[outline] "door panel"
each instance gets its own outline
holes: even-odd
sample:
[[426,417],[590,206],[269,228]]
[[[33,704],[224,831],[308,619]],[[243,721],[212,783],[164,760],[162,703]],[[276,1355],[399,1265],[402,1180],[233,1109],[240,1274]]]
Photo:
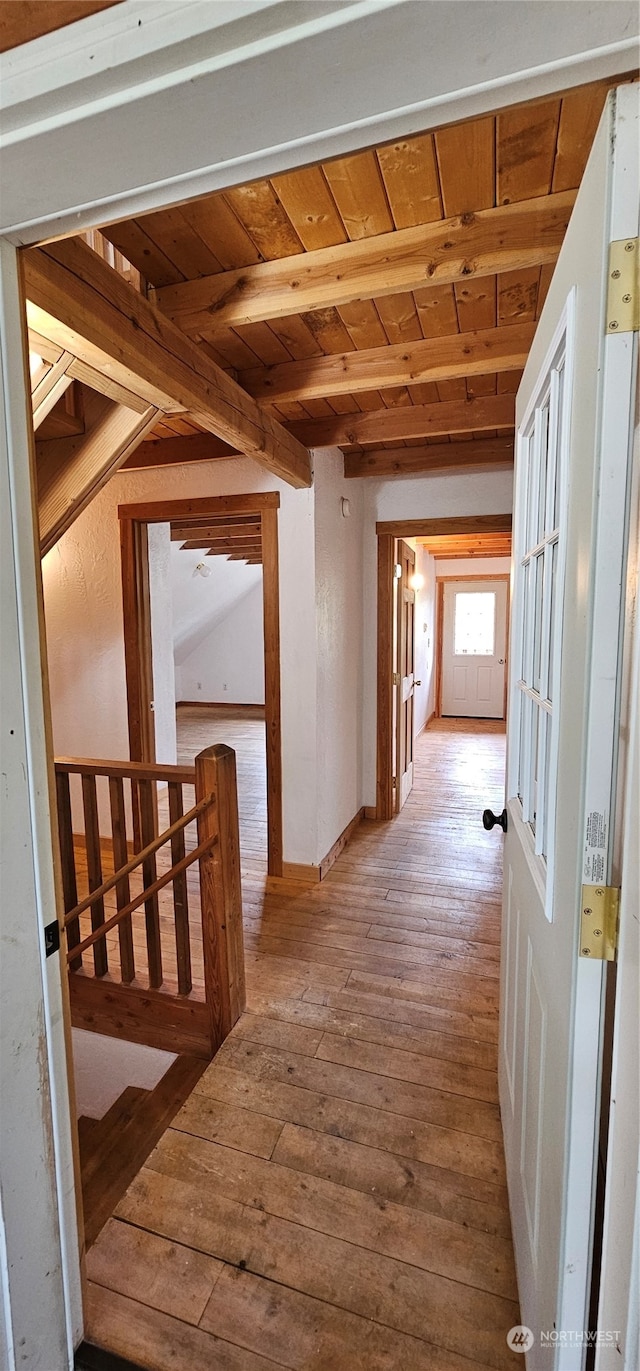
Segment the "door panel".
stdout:
[[[622,609],[620,595],[625,538],[627,472],[633,396],[633,369],[623,362],[607,365],[609,349],[622,345],[622,338],[605,338],[605,311],[611,203],[626,204],[623,233],[637,235],[637,95],[620,91],[606,107],[526,367],[517,402],[516,492],[507,782],[508,828],[505,841],[500,1052],[500,1096],[522,1319],[535,1338],[526,1359],[530,1371],[544,1365],[556,1371],[580,1371],[584,1364],[590,1287],[603,994],[603,963],[580,956],[581,880],[610,880],[611,791],[615,765],[617,644]],[[606,661],[601,649],[605,627],[609,637]]]
[[442,684],[441,712],[443,716],[504,718],[504,696],[508,589],[506,580],[453,580],[445,582],[443,599]]
[[415,602],[415,592],[409,584],[415,569],[415,551],[406,543],[401,540],[398,544],[398,564],[401,572],[397,582],[396,693],[397,704],[396,789],[396,812],[402,808],[412,788],[413,781],[414,726]]

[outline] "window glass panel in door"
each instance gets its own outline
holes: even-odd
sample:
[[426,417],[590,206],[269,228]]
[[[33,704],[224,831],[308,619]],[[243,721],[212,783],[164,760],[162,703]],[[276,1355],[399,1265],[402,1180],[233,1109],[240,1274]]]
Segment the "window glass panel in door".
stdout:
[[455,596],[454,655],[492,656],[494,652],[495,636],[495,593],[469,593],[459,592]]

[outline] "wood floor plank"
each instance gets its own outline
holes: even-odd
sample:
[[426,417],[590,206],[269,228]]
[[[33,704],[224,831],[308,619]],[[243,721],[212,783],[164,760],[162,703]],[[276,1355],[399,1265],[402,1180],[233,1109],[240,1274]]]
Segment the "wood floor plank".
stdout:
[[211,1371],[215,1366],[215,1371],[275,1371],[282,1363],[249,1351],[201,1329],[102,1286],[89,1283],[87,1290],[85,1336],[88,1341],[121,1357],[148,1371]]
[[169,1129],[147,1162],[147,1169],[192,1185],[198,1189],[212,1184],[218,1194],[278,1217],[302,1224],[305,1228],[347,1241],[367,1249],[508,1299],[517,1299],[512,1249],[509,1240],[456,1224],[426,1211],[418,1212],[325,1178],[301,1173],[275,1161],[239,1153],[205,1139],[197,1138]]
[[202,1325],[242,1345],[281,1358],[288,1368],[304,1367],[305,1371],[335,1371],[338,1367],[350,1371],[471,1371],[480,1365],[397,1331],[392,1331],[368,1319],[251,1273],[226,1266],[205,1312]]
[[[220,1064],[214,1073],[203,1078],[196,1089],[268,1115],[388,1150],[411,1159],[417,1159],[460,1175],[460,1184],[466,1190],[476,1178],[482,1185],[503,1187],[505,1183],[502,1143],[421,1120],[410,1115],[397,1114],[369,1105],[334,1097],[296,1085],[251,1077],[247,1072],[227,1070]],[[482,1188],[480,1193],[495,1195],[493,1188],[488,1193]]]
[[501,1203],[471,1197],[461,1193],[460,1177],[453,1179],[440,1168],[435,1168],[414,1160],[410,1162],[388,1151],[285,1122],[273,1154],[274,1160],[309,1174],[321,1176],[394,1202],[433,1213],[469,1228],[475,1228],[510,1239],[511,1233],[506,1198],[503,1191]]
[[197,1326],[204,1312],[214,1287],[223,1269],[223,1263],[210,1256],[171,1242],[154,1234],[111,1217],[86,1256],[87,1279],[183,1321]]
[[219,1063],[260,1079],[286,1081],[324,1094],[353,1102],[363,1103],[394,1114],[402,1114],[500,1143],[502,1137],[497,1104],[472,1099],[422,1085],[386,1077],[376,1072],[324,1061],[269,1047],[262,1047],[232,1036],[224,1043],[218,1054]]
[[417,1268],[219,1195],[213,1187],[207,1190],[144,1168],[118,1206],[118,1217],[147,1226],[165,1237],[276,1281],[464,1356],[469,1349],[496,1370],[512,1365],[504,1334],[517,1320],[517,1303],[426,1272]]

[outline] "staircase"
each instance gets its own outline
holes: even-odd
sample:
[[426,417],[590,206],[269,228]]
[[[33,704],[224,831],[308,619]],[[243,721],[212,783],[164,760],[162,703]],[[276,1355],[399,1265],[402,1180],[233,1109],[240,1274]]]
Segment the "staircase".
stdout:
[[128,1086],[100,1120],[81,1115],[78,1123],[86,1248],[91,1246],[124,1193],[206,1068],[206,1061],[202,1058],[183,1055],[177,1058],[153,1090]]

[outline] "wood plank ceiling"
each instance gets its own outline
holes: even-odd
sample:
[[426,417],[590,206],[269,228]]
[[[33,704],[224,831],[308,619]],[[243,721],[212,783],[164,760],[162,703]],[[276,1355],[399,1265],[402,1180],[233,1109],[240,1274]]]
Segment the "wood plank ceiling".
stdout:
[[[105,228],[91,239],[211,360],[234,377],[260,407],[306,447],[340,446],[347,476],[385,476],[408,471],[488,469],[511,464],[515,394],[610,82],[600,81],[562,94],[220,193]],[[234,449],[207,433],[189,411],[164,415],[126,465],[153,465],[232,454]]]

